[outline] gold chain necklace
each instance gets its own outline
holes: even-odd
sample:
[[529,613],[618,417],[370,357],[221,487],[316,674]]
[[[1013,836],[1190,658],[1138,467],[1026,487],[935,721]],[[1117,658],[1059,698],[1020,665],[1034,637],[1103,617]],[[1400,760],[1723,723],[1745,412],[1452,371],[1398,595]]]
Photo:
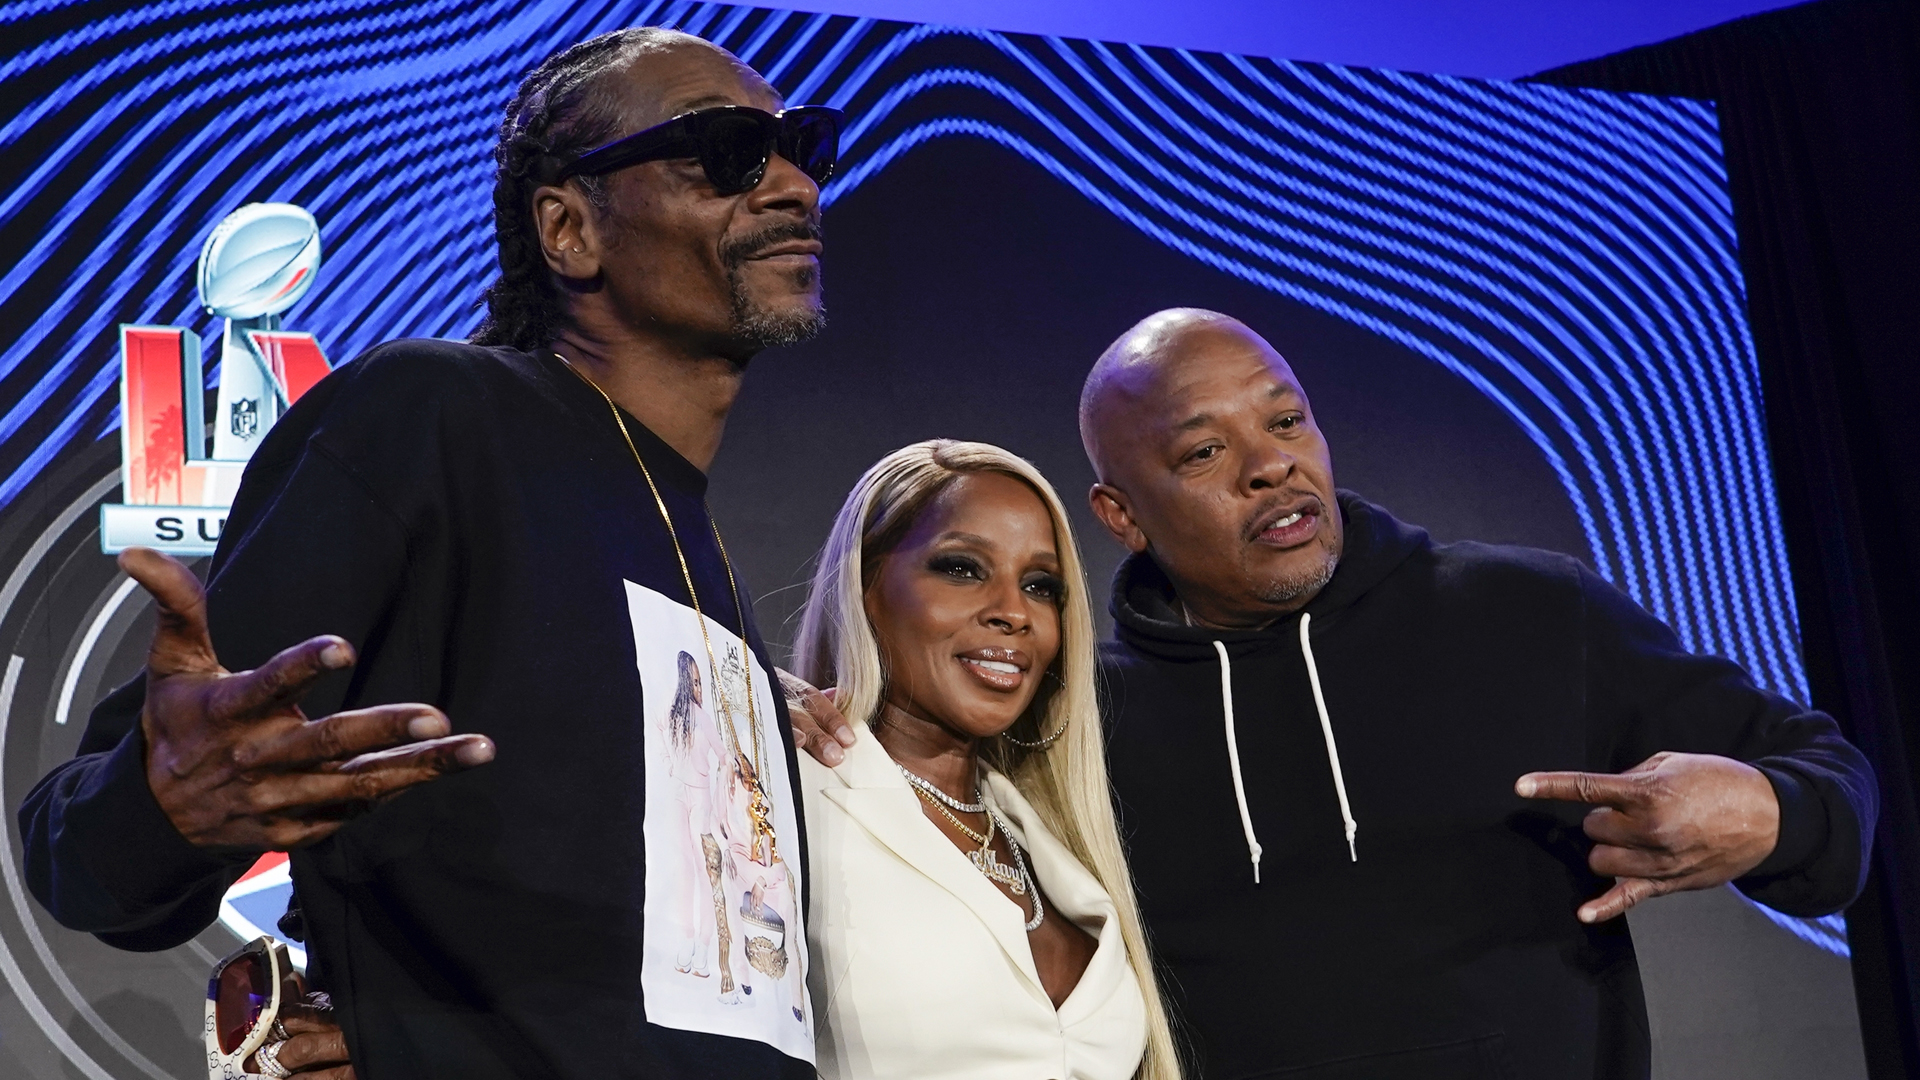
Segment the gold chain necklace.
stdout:
[[[616,402],[596,383],[556,351],[552,354],[571,372],[599,394],[608,406],[617,426],[643,476],[669,534],[685,584],[695,610],[731,749],[751,773],[742,779],[749,794],[748,811],[754,835],[749,851],[754,860],[768,866],[778,860],[777,839],[772,819],[772,805],[764,786],[765,765],[761,732],[757,716],[752,673],[754,659],[744,640],[746,621],[734,571],[716,523],[708,519],[726,571],[742,632],[743,660],[752,751],[751,762],[744,760],[732,705],[710,639],[704,615],[676,529],[660,491],[635,444]],[[758,858],[764,849],[766,860]]]
[[[987,803],[964,804],[947,795],[929,781],[896,762],[918,796],[943,816],[971,841],[981,845],[978,850],[963,852],[979,872],[990,880],[1005,885],[1015,897],[1033,894],[1034,916],[1026,925],[1027,932],[1037,929],[1044,918],[1044,909],[1018,843],[1000,823],[998,815]],[[984,833],[974,830],[963,822],[950,810],[948,806],[968,812],[983,812],[988,820]],[[1013,867],[999,860],[992,843],[996,828],[1005,838],[1017,861]],[[976,788],[975,799],[982,797]]]
[[988,824],[985,832],[976,831],[962,821],[944,806],[916,789],[916,793],[931,807],[944,817],[974,843],[989,847],[995,828],[992,817],[988,816]]

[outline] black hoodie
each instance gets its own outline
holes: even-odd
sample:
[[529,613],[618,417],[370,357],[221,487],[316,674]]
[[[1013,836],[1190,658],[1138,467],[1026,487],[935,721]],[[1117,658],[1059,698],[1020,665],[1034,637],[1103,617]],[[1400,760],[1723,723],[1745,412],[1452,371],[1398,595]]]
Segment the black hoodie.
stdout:
[[1796,916],[1835,911],[1860,890],[1876,807],[1871,770],[1830,719],[1759,689],[1730,661],[1690,654],[1668,628],[1569,556],[1473,543],[1443,544],[1344,491],[1345,552],[1331,583],[1300,612],[1259,631],[1217,631],[1183,625],[1168,581],[1149,556],[1126,561],[1112,590],[1118,640],[1104,649],[1112,774],[1146,921],[1170,980],[1173,1001],[1209,1080],[1271,1076],[1310,1080],[1627,1078],[1649,1074],[1649,1034],[1633,946],[1624,920],[1583,927],[1574,911],[1609,885],[1588,870],[1582,807],[1517,798],[1513,781],[1530,770],[1624,771],[1660,750],[1721,754],[1756,764],[1774,785],[1783,813],[1777,850],[1737,886],[1759,901]]

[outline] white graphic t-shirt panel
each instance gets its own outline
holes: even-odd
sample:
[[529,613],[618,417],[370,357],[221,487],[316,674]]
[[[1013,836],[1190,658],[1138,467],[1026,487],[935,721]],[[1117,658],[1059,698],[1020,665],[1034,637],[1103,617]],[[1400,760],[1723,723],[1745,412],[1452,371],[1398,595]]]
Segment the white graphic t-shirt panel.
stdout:
[[801,921],[798,822],[773,696],[774,681],[741,639],[711,619],[703,619],[693,608],[637,584],[625,583],[644,701],[646,890],[642,979],[648,1022],[764,1042],[793,1057],[814,1062],[812,1011],[805,991],[806,937]]

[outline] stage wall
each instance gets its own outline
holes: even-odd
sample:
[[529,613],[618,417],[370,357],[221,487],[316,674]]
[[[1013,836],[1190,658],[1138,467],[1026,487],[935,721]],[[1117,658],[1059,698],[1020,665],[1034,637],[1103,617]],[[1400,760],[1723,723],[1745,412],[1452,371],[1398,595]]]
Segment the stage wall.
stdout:
[[[193,263],[215,222],[248,201],[292,201],[317,217],[326,253],[311,293],[286,316],[339,362],[388,337],[467,335],[492,268],[489,145],[518,74],[554,48],[605,29],[650,22],[682,26],[725,43],[766,73],[793,103],[833,103],[851,114],[841,175],[826,190],[828,331],[814,342],[757,358],[714,471],[713,504],[773,642],[787,640],[813,553],[853,478],[887,449],[933,435],[993,440],[1035,460],[1074,505],[1101,606],[1118,552],[1083,509],[1090,477],[1073,424],[1079,381],[1098,350],[1139,316],[1180,303],[1239,315],[1289,355],[1329,433],[1338,480],[1441,536],[1539,545],[1577,555],[1671,623],[1692,647],[1734,657],[1779,692],[1807,697],[1714,114],[1709,103],[1215,56],[703,4],[0,4],[7,41],[0,128],[0,548],[0,802],[10,810],[42,772],[72,753],[90,701],[138,668],[149,616],[100,547],[98,505],[120,500],[119,325],[185,326],[215,359],[221,327],[196,301]],[[1862,1074],[1840,920],[1787,920],[1720,890],[1657,902],[1635,913],[1661,1076],[1692,1078]],[[284,874],[270,866],[236,888],[221,924],[168,954],[121,954],[53,925],[21,889],[17,830],[0,833],[0,1074],[99,1080],[199,1076],[198,1018],[207,964],[285,904]]]

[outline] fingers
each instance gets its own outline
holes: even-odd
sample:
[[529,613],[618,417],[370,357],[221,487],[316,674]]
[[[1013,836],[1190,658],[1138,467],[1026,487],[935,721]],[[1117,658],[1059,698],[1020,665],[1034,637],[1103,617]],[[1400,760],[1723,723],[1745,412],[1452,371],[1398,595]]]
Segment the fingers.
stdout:
[[301,1001],[288,1001],[284,1000],[278,1017],[284,1029],[291,1035],[326,1032],[340,1030],[331,1008],[318,1008]]
[[265,821],[268,840],[275,849],[285,849],[319,841],[344,821],[412,787],[493,759],[495,749],[490,739],[479,735],[454,735],[360,755],[331,770],[267,776],[247,790],[247,814]]
[[833,741],[842,746],[853,746],[852,726],[833,702],[833,690],[817,690],[800,682],[801,701],[806,709],[806,714],[820,730],[833,737]]
[[840,745],[849,747],[855,744],[856,736],[852,726],[838,708],[836,701],[837,688],[830,688],[825,691],[815,691],[808,700],[809,710]]
[[1522,797],[1576,802],[1630,809],[1645,803],[1644,789],[1639,778],[1612,774],[1564,771],[1527,773],[1516,781],[1515,792]]
[[1695,869],[1687,860],[1663,850],[1598,844],[1589,854],[1588,865],[1598,875],[1622,879],[1639,878],[1666,880]]
[[810,689],[812,685],[784,668],[776,667],[775,674],[786,698],[790,703],[795,701],[805,689]]
[[322,1008],[301,1002],[283,1002],[279,1016],[281,1025],[291,1037],[280,1046],[277,1056],[278,1062],[293,1073],[309,1080],[351,1080],[353,1075],[343,1032],[336,1022],[331,1007]]
[[823,691],[815,688],[804,680],[782,669],[777,669],[789,707],[798,707],[806,712],[817,730],[827,733],[843,746],[852,746],[856,740],[851,726],[835,705],[837,688],[829,688]]
[[788,708],[791,735],[796,749],[807,753],[828,767],[837,766],[845,759],[837,743],[826,734],[807,705],[807,695],[813,688],[785,671],[776,669]]
[[442,738],[450,733],[451,725],[443,713],[430,706],[418,704],[383,705],[331,715],[320,720],[308,722],[278,738],[248,745],[236,751],[236,761],[244,768],[270,766],[277,768],[298,768],[330,761],[344,762],[361,754],[425,740]]
[[1598,845],[1611,845],[1624,848],[1649,849],[1662,846],[1645,823],[1634,815],[1601,805],[1588,812],[1581,823],[1585,834]]
[[217,720],[244,720],[260,718],[291,707],[325,674],[353,665],[355,655],[351,645],[337,636],[320,636],[283,650],[258,668],[219,681],[210,707]]
[[788,705],[795,745],[829,767],[837,766],[846,760],[843,747],[852,745],[855,740],[854,732],[831,698],[804,681],[783,670],[778,673]]
[[814,725],[807,713],[799,710],[790,710],[792,721],[792,730],[795,748],[810,755],[828,768],[835,767],[844,762],[844,752],[838,743]]
[[292,1072],[298,1073],[350,1064],[343,1033],[337,1026],[329,1025],[323,1029],[297,1033],[292,1023],[285,1024],[292,1037],[282,1044],[277,1055],[278,1062]]
[[357,756],[340,766],[342,775],[407,773],[411,771],[424,771],[432,774],[420,776],[421,780],[486,764],[494,759],[496,752],[495,744],[484,735],[463,734],[434,739]]
[[1581,906],[1576,913],[1582,923],[1594,924],[1617,918],[1642,901],[1672,891],[1674,886],[1669,882],[1638,878],[1622,878],[1605,894]]
[[[279,1065],[293,1074],[313,1080],[328,1078],[351,1080],[352,1072],[343,1032],[334,1019],[333,1010],[325,995],[308,994],[304,1000],[283,1000],[277,1017],[278,1025],[289,1037],[275,1044],[274,1056]],[[250,1069],[258,1069],[258,1058],[249,1057],[247,1064]]]
[[158,676],[192,672],[221,672],[207,629],[204,589],[196,576],[185,565],[167,555],[148,548],[136,547],[124,550],[118,557],[118,565],[156,600],[159,620],[149,649],[148,672]]

